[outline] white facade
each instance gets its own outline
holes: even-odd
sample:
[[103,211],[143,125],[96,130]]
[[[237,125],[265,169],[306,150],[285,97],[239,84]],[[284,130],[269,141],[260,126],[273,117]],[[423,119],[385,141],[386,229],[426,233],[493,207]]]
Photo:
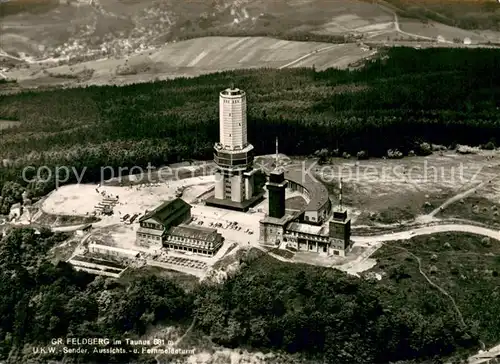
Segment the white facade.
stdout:
[[220,172],[216,172],[215,175],[215,190],[214,194],[216,199],[224,199],[225,197],[225,184],[224,175]]
[[234,89],[228,88],[220,93],[219,106],[220,141],[221,146],[225,149],[230,150],[237,150],[242,149],[248,144],[247,139],[247,127],[246,104],[246,97],[245,92],[239,89]]
[[251,175],[245,178],[245,197],[246,199],[250,199],[253,195],[254,181],[254,177],[255,176]]
[[231,200],[235,202],[241,202],[243,201],[245,196],[244,193],[244,189],[245,185],[241,174],[236,174],[231,177]]
[[93,253],[127,258],[134,258],[139,255],[139,251],[132,250],[103,245],[94,243],[90,243],[88,246],[89,251]]
[[214,145],[214,160],[217,166],[215,177],[214,199],[230,201],[241,204],[253,197],[254,192],[253,179],[251,171],[251,167],[253,163],[253,146],[248,143],[247,133],[246,96],[245,92],[237,88],[228,88],[220,92],[219,97],[219,142]]

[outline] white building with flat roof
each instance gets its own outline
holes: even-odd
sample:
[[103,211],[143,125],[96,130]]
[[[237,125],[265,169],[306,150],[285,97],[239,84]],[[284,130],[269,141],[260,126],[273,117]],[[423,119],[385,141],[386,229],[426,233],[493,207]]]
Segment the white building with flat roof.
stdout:
[[126,249],[110,246],[99,244],[92,241],[88,246],[89,251],[92,253],[123,258],[127,258],[131,259],[139,257],[140,252],[135,250]]

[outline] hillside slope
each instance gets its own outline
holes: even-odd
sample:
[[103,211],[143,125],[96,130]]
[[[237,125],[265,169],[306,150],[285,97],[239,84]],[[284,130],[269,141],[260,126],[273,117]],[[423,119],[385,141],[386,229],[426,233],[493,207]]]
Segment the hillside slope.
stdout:
[[[352,0],[279,0],[275,1],[253,0],[215,0],[211,2],[199,0],[186,1],[168,0],[149,2],[138,0],[90,0],[59,2],[52,0],[12,0],[0,5],[2,42],[0,52],[21,59],[45,59],[54,57],[60,60],[122,56],[137,51],[160,46],[172,41],[212,35],[225,36],[272,36],[294,40],[322,40],[328,35],[332,40],[355,39],[369,39],[379,36],[381,41],[397,40],[405,36],[405,23],[410,21],[414,33],[422,35],[419,39],[435,40],[442,30],[436,21],[450,25],[463,25],[462,18],[477,19],[481,29],[496,29],[498,24],[493,21],[486,28],[484,18],[496,19],[498,9],[489,5],[462,5],[468,9],[465,15],[457,12],[458,21],[447,19],[453,16],[445,9],[432,10],[431,6],[417,5],[407,0],[390,0],[390,3]],[[500,41],[499,34],[489,32],[465,31],[453,27],[447,28],[444,37],[451,41],[455,38],[471,37],[475,42]],[[403,32],[394,35],[390,32],[398,29],[398,21]],[[395,13],[399,13],[399,19],[395,19]]]

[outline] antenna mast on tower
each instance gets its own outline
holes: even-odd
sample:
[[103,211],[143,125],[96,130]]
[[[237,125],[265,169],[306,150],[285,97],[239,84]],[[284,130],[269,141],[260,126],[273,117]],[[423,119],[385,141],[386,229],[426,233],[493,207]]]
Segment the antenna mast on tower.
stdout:
[[279,158],[278,145],[278,137],[276,137],[276,155],[275,157],[276,159],[275,164],[276,162],[276,167],[278,167]]
[[339,188],[340,192],[339,193],[339,209],[342,210],[342,177],[340,177]]

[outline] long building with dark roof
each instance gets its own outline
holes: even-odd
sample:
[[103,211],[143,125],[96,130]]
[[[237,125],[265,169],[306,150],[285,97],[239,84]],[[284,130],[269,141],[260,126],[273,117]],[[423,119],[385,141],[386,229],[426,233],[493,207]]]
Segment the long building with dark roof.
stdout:
[[190,205],[180,198],[177,198],[163,203],[152,211],[147,211],[144,216],[139,219],[140,227],[136,234],[136,241],[137,245],[145,247],[161,247],[168,231],[171,227],[176,226],[191,219],[191,205]]
[[191,219],[191,206],[180,198],[176,199],[164,202],[152,211],[147,212],[143,217],[139,219],[140,227],[136,234],[136,244],[143,247],[159,249],[163,247],[167,249],[179,252],[192,253],[207,256],[214,256],[223,244],[224,239],[221,234],[214,229],[198,226],[186,225]]
[[224,239],[220,233],[218,233],[216,229],[197,226],[190,226],[182,224],[176,227],[171,228],[167,234],[164,243],[164,247],[175,251],[186,252],[209,256],[214,256],[223,244]]

